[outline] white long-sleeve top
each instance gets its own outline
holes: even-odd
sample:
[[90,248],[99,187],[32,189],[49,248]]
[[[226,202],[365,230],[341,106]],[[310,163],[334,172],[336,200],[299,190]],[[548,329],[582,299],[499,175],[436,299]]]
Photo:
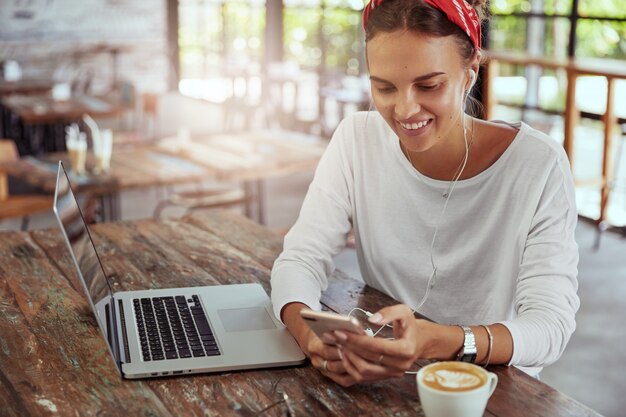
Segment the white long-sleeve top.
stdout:
[[[514,348],[510,363],[533,375],[559,358],[575,328],[575,314],[579,306],[577,291],[578,249],[574,235],[577,219],[572,178],[567,157],[561,146],[546,135],[522,123],[513,142],[494,164],[476,176],[457,182],[441,222],[434,245],[433,257],[438,277],[420,313],[442,324],[480,324],[503,323],[512,334]],[[403,155],[398,138],[378,112],[361,112],[348,117],[340,124],[319,164],[296,223],[285,237],[283,251],[274,264],[271,281],[273,306],[277,318],[285,304],[297,301],[320,310],[320,295],[328,286],[327,278],[334,269],[333,258],[344,246],[348,232],[354,228],[359,266],[365,283],[414,308],[422,299],[432,272],[430,249],[435,227],[446,200],[444,196],[451,182],[432,179],[419,173]]]

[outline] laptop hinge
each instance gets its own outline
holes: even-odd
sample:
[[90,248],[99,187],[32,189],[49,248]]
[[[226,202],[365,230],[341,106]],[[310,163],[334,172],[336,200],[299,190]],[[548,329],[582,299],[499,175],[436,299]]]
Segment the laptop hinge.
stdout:
[[118,331],[116,316],[115,305],[115,301],[113,297],[111,297],[108,304],[105,307],[106,316],[107,322],[106,321],[107,331],[107,342],[108,342],[114,357],[116,364],[121,373],[121,363],[119,346]]
[[125,316],[124,312],[123,301],[118,299],[119,313],[121,322],[122,338],[123,345],[124,351],[124,359],[120,361],[126,363],[131,363],[131,358],[129,348],[127,333],[127,329]]

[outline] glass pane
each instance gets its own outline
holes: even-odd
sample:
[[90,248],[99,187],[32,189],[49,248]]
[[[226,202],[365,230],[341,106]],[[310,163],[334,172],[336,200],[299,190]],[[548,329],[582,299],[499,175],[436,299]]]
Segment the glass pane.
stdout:
[[325,6],[329,8],[339,8],[350,9],[358,11],[362,11],[364,6],[368,2],[365,0],[325,0]]
[[263,54],[265,19],[265,11],[264,4],[257,4],[254,6],[247,2],[231,2],[224,3],[224,51],[227,67],[226,69],[228,74],[232,75],[233,71],[239,71],[244,72],[253,70],[259,66],[263,58]]
[[546,111],[559,113],[564,111],[567,82],[567,76],[564,70],[555,71],[550,69],[544,69],[534,66],[515,66],[502,63],[498,72],[498,76],[494,79],[493,90],[496,101],[519,106],[526,104],[532,107],[537,107]]
[[489,37],[489,48],[494,50],[505,51],[524,51],[526,47],[526,19],[510,16],[494,16],[491,21],[488,35]]
[[570,0],[507,0],[493,0],[491,3],[491,11],[495,14],[527,13],[531,12],[544,13],[549,15],[558,14],[570,14],[572,1]]
[[577,29],[577,36],[576,55],[580,57],[598,57],[618,59],[626,59],[626,22],[594,21],[596,20],[579,19]]
[[222,33],[222,22],[219,5],[215,3],[197,4],[197,2],[187,1],[179,5],[179,31],[178,38],[180,54],[181,72],[181,78],[196,78],[206,76],[219,62],[219,53],[223,49],[221,31]]
[[580,0],[579,5],[579,14],[582,16],[599,17],[603,17],[626,18],[626,8],[623,0],[604,0],[600,1],[596,0]]
[[298,62],[302,68],[313,68],[320,65],[322,53],[320,46],[320,33],[319,29],[321,18],[321,8],[314,8],[304,9],[299,7],[295,8],[286,8],[284,10],[284,52],[285,60]]
[[[559,58],[567,57],[568,40],[570,25],[569,19],[563,18],[541,19],[531,19],[509,16],[493,16],[489,34],[489,48],[494,50],[503,51],[529,52],[535,55]],[[532,45],[527,39],[529,31],[536,44]]]
[[326,66],[329,68],[336,68],[338,72],[353,75],[357,75],[366,71],[359,59],[363,52],[363,48],[364,44],[361,23],[361,12],[348,9],[325,9],[324,18],[322,25],[322,30],[326,44]]
[[287,8],[296,8],[298,7],[303,8],[301,7],[310,8],[316,8],[321,6],[322,0],[283,0],[284,7]]

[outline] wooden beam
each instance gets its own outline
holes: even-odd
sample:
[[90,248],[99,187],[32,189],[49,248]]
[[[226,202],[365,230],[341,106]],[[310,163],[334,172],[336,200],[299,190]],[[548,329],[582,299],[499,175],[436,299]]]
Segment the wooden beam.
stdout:
[[170,64],[168,70],[168,89],[171,91],[177,91],[180,78],[180,58],[178,40],[179,23],[178,6],[178,0],[167,0],[167,48],[168,60]]
[[283,46],[284,42],[283,23],[283,14],[284,6],[282,0],[267,0],[266,5],[266,17],[265,40],[265,63],[280,61],[282,61],[284,56]]

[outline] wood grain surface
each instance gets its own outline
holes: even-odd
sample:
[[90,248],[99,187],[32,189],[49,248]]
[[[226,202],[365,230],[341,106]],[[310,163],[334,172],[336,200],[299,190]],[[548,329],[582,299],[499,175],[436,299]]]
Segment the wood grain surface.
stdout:
[[[283,393],[289,397],[289,405],[297,416],[422,416],[414,376],[344,388],[327,379],[308,364],[296,367],[138,380],[121,380],[80,286],[68,252],[57,229],[33,230],[32,232],[0,232],[0,416],[288,416]],[[271,267],[282,246],[281,239],[270,231],[232,212],[221,211],[175,219],[147,220],[102,224],[91,227],[106,272],[116,290],[197,286],[233,283],[260,282],[268,293]],[[486,416],[597,416],[595,412],[563,394],[513,368],[500,366],[490,368],[499,375],[499,385],[488,405]],[[322,301],[327,308],[344,313],[357,305],[372,311],[395,302],[389,297],[352,279],[338,271],[331,277],[331,284]]]

